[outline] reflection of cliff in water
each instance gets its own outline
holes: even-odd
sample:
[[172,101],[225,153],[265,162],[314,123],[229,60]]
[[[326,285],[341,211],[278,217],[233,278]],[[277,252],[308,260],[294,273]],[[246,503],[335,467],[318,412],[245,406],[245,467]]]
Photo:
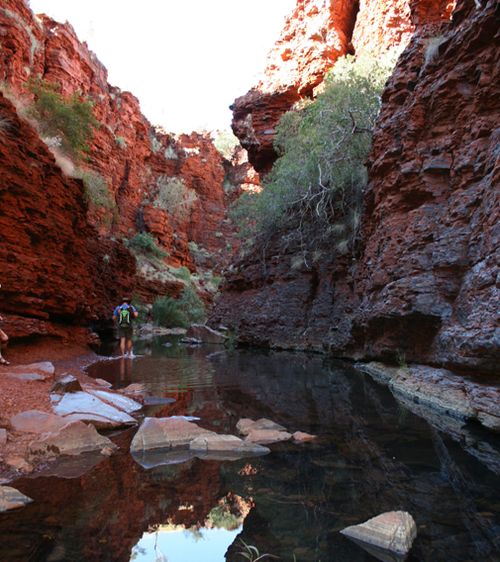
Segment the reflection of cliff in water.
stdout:
[[[145,471],[127,453],[132,430],[114,436],[122,452],[102,460],[98,466],[80,478],[66,479],[50,476],[20,479],[12,484],[36,501],[17,512],[0,515],[0,559],[12,562],[63,560],[128,562],[132,549],[146,531],[159,525],[178,525],[198,529],[206,524],[208,514],[221,505],[221,498],[240,497],[247,507],[253,506],[243,522],[242,539],[263,553],[279,555],[284,560],[317,561],[366,561],[374,559],[337,532],[343,527],[360,522],[389,509],[409,510],[417,522],[418,534],[409,560],[494,561],[500,527],[500,480],[494,470],[500,457],[497,439],[485,431],[467,428],[467,433],[438,431],[395,401],[390,391],[346,366],[333,364],[321,356],[292,353],[225,352],[208,346],[194,349],[153,348],[152,355],[135,360],[125,383],[142,382],[160,396],[175,396],[175,404],[155,407],[159,415],[177,414],[199,416],[201,425],[222,433],[233,433],[240,417],[268,417],[292,430],[307,431],[319,435],[317,443],[272,445],[271,455],[232,462],[191,460],[183,464],[160,466]],[[236,540],[225,555],[228,562],[241,561],[242,545]],[[95,367],[94,376],[107,377],[110,361]],[[474,441],[473,452],[482,451],[484,463],[467,451]]]
[[[495,541],[500,531],[500,496],[498,475],[492,470],[500,457],[499,441],[488,432],[479,430],[475,440],[487,461],[483,464],[466,452],[473,440],[457,443],[459,433],[449,436],[439,432],[396,402],[388,390],[352,369],[337,365],[318,356],[277,352],[255,357],[242,353],[214,362],[219,385],[238,371],[238,389],[232,388],[226,401],[238,415],[252,417],[263,413],[292,430],[310,431],[322,437],[318,444],[297,446],[286,444],[273,447],[275,452],[252,463],[255,473],[225,485],[243,495],[252,493],[256,506],[245,521],[242,537],[248,544],[258,545],[261,553],[270,552],[291,560],[294,552],[299,560],[323,560],[325,551],[330,553],[328,560],[364,560],[367,555],[336,532],[347,525],[363,521],[384,511],[399,509],[409,511],[415,518],[420,531],[412,552],[413,560],[438,560],[445,551],[447,560],[493,560],[498,547]],[[241,549],[234,544],[226,560],[237,560],[236,553]],[[224,477],[231,481],[232,475],[228,472]],[[466,428],[464,435],[472,435]]]

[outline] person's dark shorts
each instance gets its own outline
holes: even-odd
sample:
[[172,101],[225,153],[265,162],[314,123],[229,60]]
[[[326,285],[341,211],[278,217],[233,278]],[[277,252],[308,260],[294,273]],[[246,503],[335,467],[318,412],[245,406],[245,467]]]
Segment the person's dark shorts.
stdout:
[[119,326],[118,329],[118,337],[121,338],[131,339],[133,334],[133,327],[131,326],[125,327]]

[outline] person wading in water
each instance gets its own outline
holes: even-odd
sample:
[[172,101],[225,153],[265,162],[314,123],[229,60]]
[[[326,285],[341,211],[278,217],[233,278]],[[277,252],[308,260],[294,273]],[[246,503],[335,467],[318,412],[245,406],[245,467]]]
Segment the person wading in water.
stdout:
[[136,309],[130,302],[130,297],[123,297],[122,304],[116,307],[113,313],[113,320],[118,329],[118,333],[120,340],[120,348],[122,356],[133,357],[132,344],[133,326],[132,322],[139,315]]

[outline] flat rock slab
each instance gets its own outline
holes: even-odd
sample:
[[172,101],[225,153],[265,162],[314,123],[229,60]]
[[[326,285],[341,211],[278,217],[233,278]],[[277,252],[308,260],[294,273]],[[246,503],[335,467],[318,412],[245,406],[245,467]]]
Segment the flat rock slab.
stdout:
[[268,444],[280,442],[290,440],[293,435],[285,431],[276,430],[272,429],[255,429],[251,430],[245,438],[245,441],[252,443],[264,444]]
[[21,432],[40,434],[44,433],[57,431],[67,424],[68,420],[60,416],[36,410],[28,410],[15,415],[10,420],[11,426],[13,430]]
[[258,444],[244,441],[237,437],[232,435],[214,434],[200,436],[191,441],[189,448],[194,451],[228,452],[229,451],[239,454],[246,454],[250,455],[254,454],[259,455],[270,453],[269,449]]
[[73,421],[68,423],[56,432],[43,434],[40,438],[29,444],[28,451],[30,457],[41,458],[53,458],[62,455],[77,455],[84,452],[99,451],[107,447],[112,449],[116,449],[116,445],[106,437],[99,434],[93,425],[87,425],[80,421]]
[[286,431],[285,427],[271,420],[264,418],[260,418],[259,420],[255,421],[249,418],[243,418],[238,421],[236,426],[237,430],[243,435],[248,435],[251,431],[258,430],[267,430]]
[[142,409],[142,404],[128,397],[112,392],[85,387],[85,391],[106,403],[120,410],[130,414]]
[[14,488],[7,486],[0,486],[0,513],[19,508],[23,507],[33,501],[32,499],[26,496]]
[[[417,530],[415,522],[409,513],[400,511],[392,511],[377,516],[361,524],[348,527],[339,532],[342,534],[355,541],[374,555],[381,559],[391,560],[391,553],[397,556],[403,557],[410,551],[413,541],[417,534]],[[381,550],[372,551],[369,547],[374,547]],[[387,551],[385,557],[383,551]]]
[[215,433],[201,428],[193,423],[181,418],[151,418],[147,417],[143,422],[133,439],[130,448],[131,451],[142,451],[161,448],[165,449],[182,446],[188,446],[195,438],[205,435],[212,435]]
[[136,424],[136,420],[128,414],[111,405],[104,402],[95,395],[84,392],[67,393],[61,398],[57,395],[50,395],[53,402],[53,409],[56,414],[65,417],[71,416],[71,419],[79,419],[83,421],[88,421],[99,427],[110,428]]
[[204,343],[217,344],[224,344],[227,339],[226,335],[211,328],[205,325],[201,324],[192,324],[188,329],[186,335],[186,339],[192,338],[200,341]]
[[2,368],[2,376],[8,376],[19,380],[32,381],[38,380],[43,381],[51,379],[54,375],[55,371],[54,365],[50,362],[39,362],[34,364],[10,366],[4,370]]

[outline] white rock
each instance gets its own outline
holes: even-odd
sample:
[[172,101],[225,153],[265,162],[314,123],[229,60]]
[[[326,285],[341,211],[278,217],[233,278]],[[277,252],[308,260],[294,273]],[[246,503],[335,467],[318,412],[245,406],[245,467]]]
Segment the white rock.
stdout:
[[365,548],[367,545],[391,552],[401,556],[405,555],[410,551],[413,541],[417,534],[417,530],[415,522],[409,513],[401,511],[390,511],[377,516],[361,524],[348,527],[339,532],[344,535],[356,541]]
[[26,496],[14,488],[7,486],[0,486],[0,513],[25,506],[27,504],[32,502],[33,500],[27,496]]
[[106,391],[92,389],[86,387],[85,389],[88,393],[93,395],[116,408],[125,412],[129,414],[137,411],[141,409],[142,405],[138,402],[128,397],[119,394]]

